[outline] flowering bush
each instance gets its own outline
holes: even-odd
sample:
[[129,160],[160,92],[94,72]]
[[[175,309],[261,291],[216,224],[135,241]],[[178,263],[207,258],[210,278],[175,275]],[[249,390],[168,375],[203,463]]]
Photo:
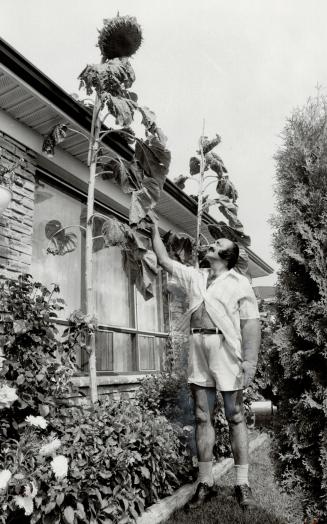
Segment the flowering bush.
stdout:
[[[47,421],[41,416],[28,416],[22,425],[20,433],[19,440],[9,439],[3,442],[0,451],[0,464],[4,469],[0,471],[0,500],[1,514],[0,521],[6,523],[8,517],[15,515],[17,519],[32,516],[39,502],[37,498],[41,484],[40,479],[46,476],[51,480],[66,477],[68,472],[68,461],[65,456],[54,456],[61,445],[60,440],[44,437],[44,431],[48,425]],[[53,457],[52,462],[48,462],[49,457]]]
[[74,370],[76,350],[85,349],[85,338],[95,326],[93,320],[78,312],[73,313],[63,339],[59,339],[54,321],[57,309],[63,307],[56,288],[51,292],[28,276],[22,276],[17,283],[11,282],[0,288],[0,302],[7,315],[4,328],[6,336],[3,365],[0,371],[0,520],[2,524],[14,523],[73,524],[80,522],[89,524],[132,523],[143,509],[157,499],[169,494],[178,486],[190,478],[189,471],[190,462],[183,432],[169,423],[165,417],[136,402],[120,403],[110,401],[93,408],[86,406],[82,408],[65,406],[64,401],[72,394],[71,377]]
[[41,284],[33,281],[29,275],[21,275],[18,281],[9,281],[0,285],[0,307],[5,316],[3,326],[5,342],[3,349],[3,358],[0,370],[0,444],[2,438],[17,438],[19,425],[25,420],[26,416],[31,415],[30,424],[38,423],[33,417],[40,415],[47,416],[50,412],[54,412],[57,406],[72,394],[73,388],[71,381],[75,366],[77,345],[80,334],[79,327],[72,326],[64,339],[60,339],[57,328],[54,322],[59,310],[63,308],[63,301],[59,296],[59,289],[56,285],[51,291]]
[[10,387],[6,384],[2,384],[2,386],[0,386],[0,410],[7,408],[10,408],[13,403],[17,400],[18,400],[18,397],[16,393],[16,389],[12,387]]
[[1,450],[0,461],[3,469],[0,473],[0,492],[1,522],[5,523],[7,518],[20,509],[20,516],[31,516],[31,523],[73,523],[79,521],[87,523],[132,523],[144,508],[159,498],[169,494],[184,481],[189,479],[189,457],[182,439],[164,417],[158,416],[134,403],[109,402],[94,408],[62,408],[51,420],[51,430],[41,422],[32,425],[26,420],[19,441],[8,440]]

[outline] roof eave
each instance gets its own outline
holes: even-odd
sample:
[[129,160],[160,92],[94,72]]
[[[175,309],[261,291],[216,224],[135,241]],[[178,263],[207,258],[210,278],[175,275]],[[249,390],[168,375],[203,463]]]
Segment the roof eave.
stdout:
[[[41,94],[55,106],[60,108],[70,118],[86,130],[90,132],[92,121],[92,112],[74,99],[59,86],[37,68],[22,55],[4,40],[0,37],[0,62],[17,76],[23,80]],[[134,152],[120,140],[118,136],[106,135],[103,141],[109,147],[124,158],[128,160],[132,158]]]

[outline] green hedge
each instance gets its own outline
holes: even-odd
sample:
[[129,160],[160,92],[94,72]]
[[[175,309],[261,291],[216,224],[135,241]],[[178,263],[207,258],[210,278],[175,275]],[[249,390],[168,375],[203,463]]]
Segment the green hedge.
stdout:
[[277,396],[278,410],[274,441],[274,453],[277,476],[287,488],[301,492],[305,512],[309,518],[320,517],[319,522],[326,522],[327,516],[327,335],[327,130],[327,99],[318,96],[308,102],[304,108],[296,110],[287,122],[283,135],[283,143],[277,155],[277,182],[276,189],[278,213],[274,220],[274,249],[280,266],[277,288],[277,326],[274,338],[274,345],[270,353],[271,382]]

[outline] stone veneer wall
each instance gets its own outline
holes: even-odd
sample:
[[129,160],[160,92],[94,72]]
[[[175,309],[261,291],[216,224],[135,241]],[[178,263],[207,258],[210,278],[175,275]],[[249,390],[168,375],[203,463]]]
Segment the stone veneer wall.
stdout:
[[[0,216],[0,279],[17,279],[18,275],[25,272],[29,272],[31,263],[32,250],[33,215],[34,209],[34,178],[36,166],[35,154],[24,146],[0,131],[1,165],[9,167],[22,158],[25,160],[24,169],[18,167],[17,172],[19,179],[12,187],[13,195],[12,201],[8,207]],[[3,339],[1,322],[7,313],[0,309],[0,353],[4,341]]]
[[12,189],[13,193],[13,198],[8,208],[4,211],[0,217],[0,278],[6,278],[15,279],[21,273],[28,272],[31,264],[34,203],[34,178],[36,166],[35,154],[24,146],[8,136],[0,132],[0,146],[2,155],[1,164],[9,167],[23,157],[25,161],[24,168],[18,168],[17,173],[20,179],[14,185]]

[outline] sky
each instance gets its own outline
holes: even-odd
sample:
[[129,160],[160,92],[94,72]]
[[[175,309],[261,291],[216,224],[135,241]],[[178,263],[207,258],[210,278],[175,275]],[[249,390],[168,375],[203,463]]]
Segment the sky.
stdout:
[[[315,95],[317,85],[325,89],[327,82],[327,33],[326,28],[327,4],[326,0],[118,0],[57,0],[53,2],[42,0],[1,0],[0,35],[36,66],[69,93],[78,93],[78,75],[87,63],[99,62],[99,51],[96,47],[97,29],[101,27],[103,18],[110,18],[118,13],[136,16],[143,29],[144,42],[132,61],[136,74],[136,81],[133,88],[139,95],[139,102],[155,111],[160,126],[168,137],[168,146],[172,153],[171,178],[188,173],[189,157],[194,155],[205,120],[205,134],[210,137],[218,133],[223,140],[215,151],[223,158],[231,179],[239,193],[239,216],[252,240],[252,249],[269,264],[277,268],[271,247],[272,231],[268,221],[274,212],[274,177],[275,167],[274,156],[281,144],[280,135],[287,119],[295,108],[304,104],[309,96]],[[277,278],[273,276],[256,280],[259,285],[272,284]],[[190,191],[195,188],[190,185],[186,189]]]

